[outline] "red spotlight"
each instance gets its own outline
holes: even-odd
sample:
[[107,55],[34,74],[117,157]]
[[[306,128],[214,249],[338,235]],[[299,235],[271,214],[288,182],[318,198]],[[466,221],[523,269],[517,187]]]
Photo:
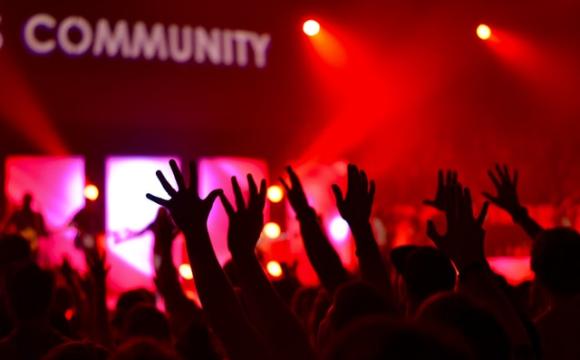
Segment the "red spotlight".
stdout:
[[492,35],[492,31],[490,27],[488,25],[484,24],[481,24],[477,27],[476,32],[478,38],[485,41],[490,39]]
[[303,30],[305,34],[311,37],[317,35],[320,31],[320,24],[315,20],[310,19],[310,20],[305,21],[303,25]]

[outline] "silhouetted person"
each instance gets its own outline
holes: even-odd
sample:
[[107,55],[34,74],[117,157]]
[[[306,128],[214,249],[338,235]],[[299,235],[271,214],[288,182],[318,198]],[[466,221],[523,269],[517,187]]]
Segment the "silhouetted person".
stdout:
[[87,200],[85,206],[75,213],[69,225],[75,228],[77,232],[75,236],[74,244],[76,248],[83,251],[92,249],[96,247],[99,248],[98,238],[101,231],[101,220],[96,201]]
[[48,232],[46,228],[44,218],[42,214],[33,210],[32,208],[33,198],[32,194],[27,193],[23,196],[21,208],[13,212],[5,225],[4,232],[19,234],[29,242],[32,253],[36,255],[39,245],[39,238],[47,236]]
[[399,288],[399,300],[403,302],[407,314],[413,314],[420,305],[429,297],[439,292],[453,290],[455,286],[456,276],[456,272],[449,258],[436,248],[424,246],[402,246],[394,249],[391,253],[391,260],[395,268],[400,275],[403,281]]
[[434,296],[427,300],[418,310],[417,315],[418,319],[428,324],[436,325],[443,332],[453,332],[458,336],[462,336],[475,355],[477,359],[507,360],[511,358],[511,352],[509,340],[505,332],[494,316],[484,309],[476,305],[464,295],[450,292],[446,292]]
[[6,286],[9,312],[13,319],[15,326],[14,330],[5,338],[0,341],[0,359],[39,359],[52,348],[64,342],[66,339],[49,325],[49,309],[53,293],[53,280],[51,274],[40,269],[37,265],[29,264],[11,274],[8,278]]
[[576,231],[566,228],[556,228],[543,231],[534,242],[532,250],[532,269],[536,276],[536,281],[547,293],[550,304],[549,311],[539,318],[536,324],[541,338],[544,355],[546,359],[580,359],[580,297],[580,236]]

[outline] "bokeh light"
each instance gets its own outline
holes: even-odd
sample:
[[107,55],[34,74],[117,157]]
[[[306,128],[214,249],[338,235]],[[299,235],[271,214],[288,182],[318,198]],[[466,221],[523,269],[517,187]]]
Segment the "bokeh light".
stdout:
[[303,30],[305,34],[312,37],[313,36],[317,35],[320,31],[320,24],[315,20],[310,19],[310,20],[305,21],[303,25]]
[[193,275],[191,267],[189,264],[184,263],[179,266],[178,270],[181,277],[186,280],[191,280],[193,279]]
[[283,271],[281,266],[279,262],[275,261],[269,261],[266,266],[267,271],[269,275],[275,278],[279,278],[283,275]]
[[339,216],[337,216],[331,220],[329,227],[329,232],[333,240],[340,243],[344,241],[348,238],[349,234],[349,227],[347,222]]
[[99,190],[96,185],[91,184],[89,184],[85,186],[83,193],[85,198],[90,201],[94,201],[98,199],[99,195]]
[[491,28],[487,25],[485,24],[481,24],[477,27],[476,32],[477,36],[482,40],[488,40],[491,38],[492,34]]
[[282,200],[284,196],[284,192],[281,186],[277,185],[273,185],[268,188],[267,193],[267,197],[270,202],[274,203],[278,203]]
[[280,236],[281,232],[281,228],[280,227],[277,223],[273,222],[268,222],[268,223],[264,225],[263,232],[266,237],[270,239],[276,239]]

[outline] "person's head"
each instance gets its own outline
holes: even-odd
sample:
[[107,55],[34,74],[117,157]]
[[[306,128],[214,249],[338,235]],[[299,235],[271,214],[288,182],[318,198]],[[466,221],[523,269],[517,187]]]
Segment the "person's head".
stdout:
[[478,359],[509,359],[511,355],[510,342],[504,330],[493,315],[473,302],[465,296],[457,293],[448,292],[435,295],[426,301],[418,310],[417,319],[422,322],[437,326],[445,331],[451,331],[464,337],[466,342]]
[[26,193],[23,195],[22,202],[22,206],[23,208],[28,210],[31,209],[33,200],[33,197],[31,193]]
[[572,229],[566,228],[555,228],[542,232],[535,241],[532,248],[531,261],[531,266],[536,278],[537,283],[549,293],[553,297],[557,298],[574,296],[580,294],[580,247],[580,234]]
[[321,345],[325,344],[339,332],[351,323],[363,317],[371,315],[378,315],[387,313],[389,309],[386,300],[381,293],[369,284],[359,281],[354,281],[342,285],[337,289],[332,304],[320,325],[318,336],[318,340]]
[[472,359],[470,352],[455,338],[444,333],[433,331],[407,321],[397,321],[384,316],[370,316],[359,320],[351,324],[338,334],[324,350],[323,360],[379,360],[386,359],[393,360],[414,359],[463,360]]
[[436,248],[424,246],[410,246],[403,246],[393,249],[391,253],[391,261],[397,271],[401,276],[402,282],[400,285],[400,294],[406,308],[409,313],[413,313],[420,304],[426,299],[434,294],[439,292],[453,290],[455,286],[456,276],[456,272],[449,258]]
[[36,264],[30,263],[8,275],[6,286],[9,308],[14,319],[18,323],[32,321],[47,320],[52,298],[54,284],[52,274],[39,268]]
[[76,360],[80,359],[89,360],[104,360],[108,358],[108,351],[103,347],[93,343],[82,341],[72,341],[60,345],[52,349],[42,360]]
[[139,304],[132,308],[126,315],[123,327],[123,336],[125,340],[138,337],[146,337],[155,339],[159,341],[169,342],[171,338],[170,330],[168,321],[163,313],[162,313],[154,306],[147,304]]
[[315,287],[302,287],[296,291],[292,299],[291,303],[291,307],[292,311],[296,317],[300,320],[303,325],[307,326],[309,317],[312,310],[318,294],[319,289]]
[[150,291],[146,289],[142,288],[138,288],[127,291],[121,294],[117,301],[116,305],[115,314],[113,318],[113,325],[118,328],[121,328],[124,322],[125,317],[132,308],[140,304],[146,304],[155,306],[156,302],[155,295]]
[[114,352],[110,358],[112,360],[177,360],[180,358],[177,354],[168,344],[160,342],[150,338],[137,338],[123,344]]

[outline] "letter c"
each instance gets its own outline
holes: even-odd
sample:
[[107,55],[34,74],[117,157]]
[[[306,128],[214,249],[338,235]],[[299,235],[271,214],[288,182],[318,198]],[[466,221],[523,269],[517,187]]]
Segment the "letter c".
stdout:
[[24,27],[23,32],[25,43],[30,50],[38,54],[47,54],[51,52],[55,49],[56,43],[54,39],[40,40],[37,38],[35,33],[37,28],[44,28],[48,30],[54,29],[56,22],[55,18],[48,14],[37,14],[29,18]]

